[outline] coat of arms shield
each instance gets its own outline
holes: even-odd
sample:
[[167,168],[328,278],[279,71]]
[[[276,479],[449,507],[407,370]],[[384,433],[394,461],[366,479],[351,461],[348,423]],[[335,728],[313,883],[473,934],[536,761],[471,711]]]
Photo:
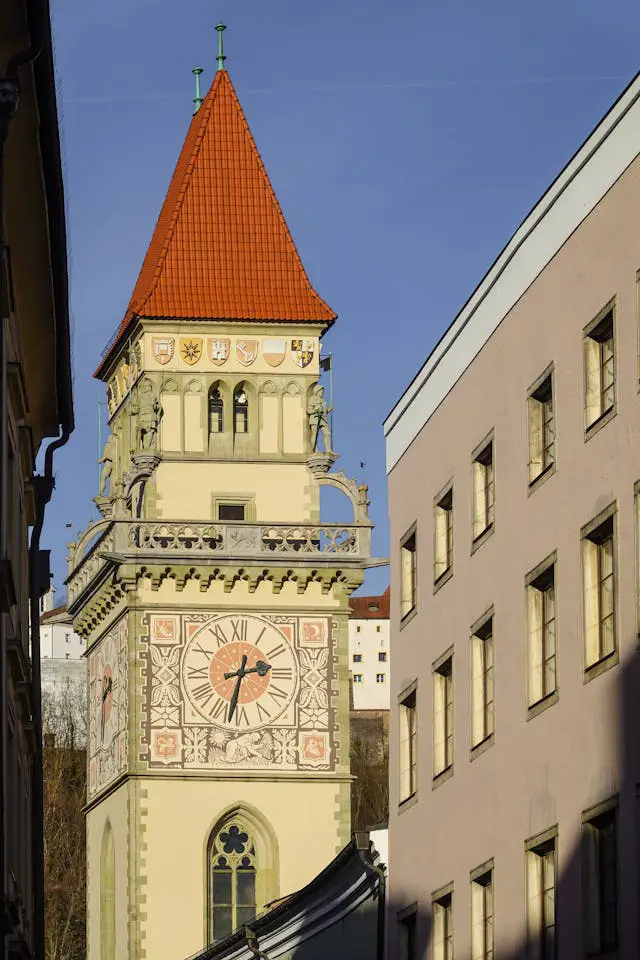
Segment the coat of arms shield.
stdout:
[[291,343],[291,347],[293,358],[297,365],[303,368],[310,364],[314,355],[314,341],[311,339],[292,339]]
[[229,357],[230,351],[230,338],[225,338],[217,337],[208,339],[209,356],[212,363],[216,365],[221,365],[225,363]]
[[197,363],[200,359],[202,355],[202,351],[203,343],[202,338],[185,337],[180,340],[180,354],[183,361],[187,364],[191,366]]
[[286,350],[286,340],[283,338],[265,338],[262,342],[262,354],[265,360],[270,366],[275,367],[279,366],[284,359]]
[[175,350],[175,342],[174,338],[152,338],[151,342],[153,358],[160,364],[165,365],[173,358]]
[[245,339],[236,341],[236,353],[238,361],[245,366],[252,364],[256,359],[258,352],[258,341],[255,339]]

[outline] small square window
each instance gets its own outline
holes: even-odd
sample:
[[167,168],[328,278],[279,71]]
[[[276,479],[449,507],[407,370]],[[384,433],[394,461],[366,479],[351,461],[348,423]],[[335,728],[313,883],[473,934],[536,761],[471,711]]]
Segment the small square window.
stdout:
[[353,658],[352,658],[354,663],[361,663],[362,661],[362,654],[353,654]]
[[353,682],[356,683],[362,683],[363,681],[363,675],[359,673],[355,673],[354,675],[353,673]]
[[376,676],[376,682],[380,684],[385,682],[385,674],[383,673],[377,673]]
[[378,656],[378,661],[381,662],[386,662],[387,660],[387,652],[385,651],[379,651]]
[[356,632],[359,633],[361,632],[361,627],[360,625],[356,625]]
[[245,504],[222,503],[218,505],[218,519],[221,521],[230,522],[245,521]]
[[381,627],[380,625],[376,625],[376,632],[379,633],[381,632]]

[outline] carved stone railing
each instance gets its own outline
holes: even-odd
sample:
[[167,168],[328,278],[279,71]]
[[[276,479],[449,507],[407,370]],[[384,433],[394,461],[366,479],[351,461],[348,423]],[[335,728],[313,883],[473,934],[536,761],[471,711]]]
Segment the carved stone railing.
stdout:
[[100,522],[101,537],[86,550],[79,548],[90,541],[91,529],[81,540],[70,562],[70,572],[67,584],[69,604],[73,605],[91,584],[103,576],[105,567],[120,564],[152,564],[156,558],[163,563],[194,564],[237,560],[241,563],[296,563],[312,561],[320,566],[329,566],[337,562],[342,567],[362,565],[371,557],[371,523],[352,524],[230,523],[132,520],[128,518],[112,520],[107,526]]
[[171,522],[128,521],[125,553],[132,548],[143,553],[212,556],[245,556],[266,557],[274,555],[314,555],[319,558],[337,554],[355,558],[369,555],[370,539],[370,525],[321,524],[311,525],[241,523],[243,524],[215,523],[204,524]]

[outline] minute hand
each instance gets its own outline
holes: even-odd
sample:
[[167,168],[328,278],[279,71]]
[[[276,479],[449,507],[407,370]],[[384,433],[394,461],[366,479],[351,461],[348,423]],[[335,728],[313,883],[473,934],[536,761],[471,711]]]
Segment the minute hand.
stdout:
[[233,717],[237,704],[241,682],[244,675],[247,660],[247,656],[243,655],[240,667],[235,673],[225,674],[225,679],[228,679],[234,676],[237,676],[235,687],[230,703],[227,723],[230,723]]

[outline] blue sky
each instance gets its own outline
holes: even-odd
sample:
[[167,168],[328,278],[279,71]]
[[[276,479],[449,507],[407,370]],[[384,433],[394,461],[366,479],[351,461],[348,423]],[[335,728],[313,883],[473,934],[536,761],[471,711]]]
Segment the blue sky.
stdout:
[[[215,22],[226,22],[226,63],[298,247],[315,288],[340,315],[324,346],[334,354],[335,438],[343,470],[360,478],[364,460],[376,530],[374,545],[377,556],[388,553],[386,485],[382,420],[516,227],[640,66],[640,6],[631,0],[542,0],[526,5],[506,0],[427,2],[423,0],[325,0],[313,3],[290,0],[191,0],[190,4],[170,0],[52,0],[69,237],[76,430],[68,446],[56,454],[56,491],[47,513],[43,545],[52,548],[56,586],[63,586],[67,540],[95,514],[91,498],[97,494],[98,406],[104,387],[90,376],[126,307],[192,114],[193,66],[202,65],[207,87],[215,69]],[[386,571],[371,572],[366,585],[373,591],[386,586]]]

